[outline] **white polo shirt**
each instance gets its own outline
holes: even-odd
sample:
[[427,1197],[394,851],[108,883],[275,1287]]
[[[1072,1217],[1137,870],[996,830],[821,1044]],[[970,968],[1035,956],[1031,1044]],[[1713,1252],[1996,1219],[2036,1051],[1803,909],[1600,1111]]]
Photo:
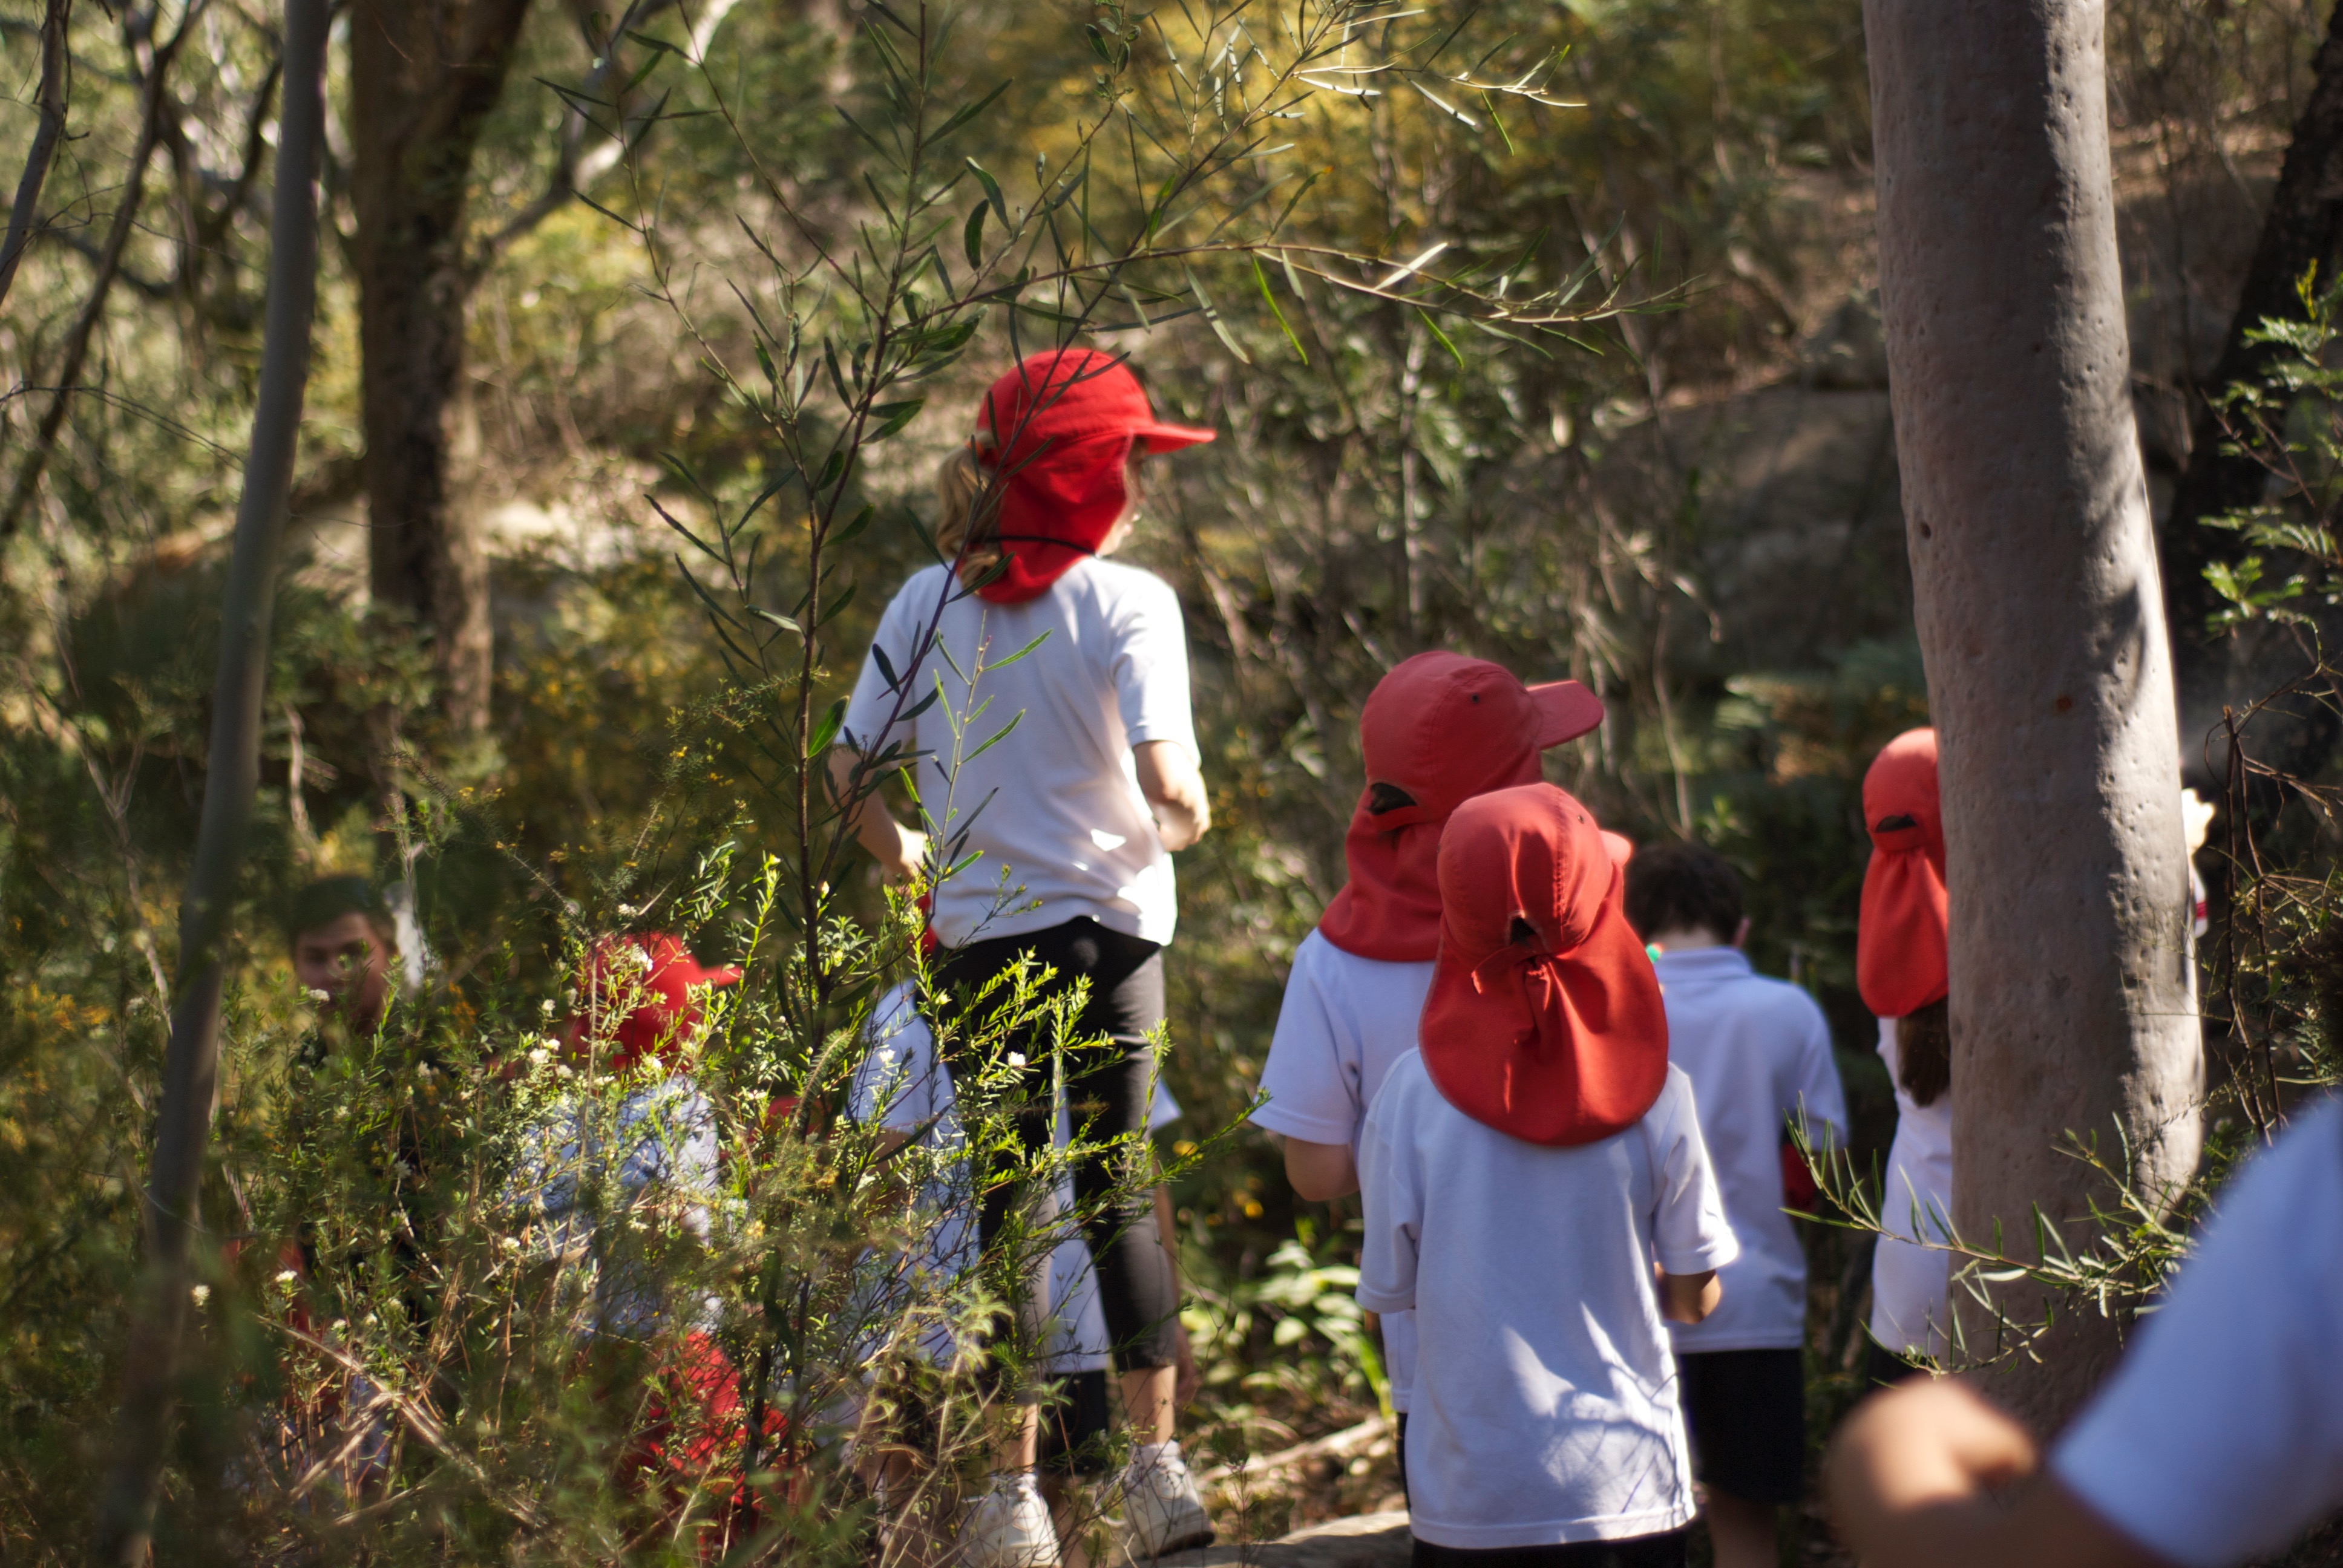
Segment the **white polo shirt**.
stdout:
[[2075,1493],[2128,1536],[2185,1568],[2219,1568],[2277,1551],[2312,1523],[2343,1506],[2343,1355],[2337,1354],[2337,1326],[2343,1302],[2343,1101],[2302,1111],[2275,1147],[2254,1157],[2228,1185],[2161,1306],[2145,1318],[2125,1359],[2054,1449],[2049,1467]]
[[1702,1141],[1690,1080],[1672,1066],[1658,1100],[1637,1125],[1590,1145],[1553,1149],[1512,1138],[1464,1115],[1443,1097],[1415,1051],[1393,1067],[1368,1116],[1360,1151],[1368,1223],[1357,1299],[1373,1311],[1416,1310],[1419,1342],[1406,1454],[1414,1536],[1433,1545],[1476,1550],[1629,1538],[1677,1529],[1693,1519],[1695,1504],[1675,1362],[1659,1310],[1652,1267],[1689,1275],[1730,1264],[1737,1252]]
[[[1398,962],[1365,959],[1339,948],[1314,929],[1296,949],[1260,1084],[1268,1100],[1251,1119],[1269,1131],[1314,1143],[1350,1145],[1355,1157],[1366,1114],[1393,1062],[1417,1047],[1419,1020],[1433,973],[1433,961]],[[1386,1377],[1393,1410],[1409,1411],[1416,1349],[1414,1314],[1403,1310],[1381,1315]]]
[[1729,946],[1661,953],[1654,959],[1668,1020],[1670,1060],[1692,1079],[1704,1138],[1741,1256],[1719,1273],[1724,1292],[1717,1310],[1700,1325],[1669,1325],[1679,1352],[1798,1348],[1805,1338],[1806,1262],[1794,1223],[1785,1212],[1780,1149],[1786,1123],[1801,1121],[1814,1145],[1835,1145],[1847,1118],[1826,1020],[1814,1000],[1795,986],[1755,974],[1745,954]]
[[[1177,920],[1172,865],[1137,781],[1132,748],[1150,740],[1173,741],[1197,759],[1182,608],[1172,588],[1151,573],[1107,560],[1081,559],[1034,600],[1000,605],[963,592],[944,565],[916,572],[886,609],[873,642],[901,685],[892,693],[878,657],[867,656],[844,717],[840,740],[872,757],[897,741],[923,755],[912,772],[923,808],[948,836],[968,829],[967,849],[981,858],[936,890],[931,926],[945,946],[1049,929],[1082,916],[1148,942],[1169,943]],[[942,695],[906,722],[894,719],[938,693]],[[997,744],[985,744],[1013,721],[1017,727]]]

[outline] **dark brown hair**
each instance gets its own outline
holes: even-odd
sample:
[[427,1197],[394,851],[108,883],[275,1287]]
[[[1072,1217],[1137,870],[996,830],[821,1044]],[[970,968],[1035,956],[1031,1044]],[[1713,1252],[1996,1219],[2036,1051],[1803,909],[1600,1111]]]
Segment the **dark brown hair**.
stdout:
[[1664,933],[1706,930],[1722,940],[1732,940],[1744,920],[1743,885],[1730,864],[1717,851],[1694,841],[1676,841],[1651,844],[1636,849],[1625,870],[1624,910],[1631,927],[1644,940]]
[[1950,1048],[1947,999],[1941,998],[1896,1020],[1896,1034],[1898,1081],[1916,1105],[1932,1105],[1949,1088]]

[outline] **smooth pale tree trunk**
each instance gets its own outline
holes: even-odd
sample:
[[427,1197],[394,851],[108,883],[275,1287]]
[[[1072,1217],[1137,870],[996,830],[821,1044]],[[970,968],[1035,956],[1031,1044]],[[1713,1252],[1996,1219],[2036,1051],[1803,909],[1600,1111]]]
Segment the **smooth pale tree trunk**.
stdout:
[[464,247],[470,168],[481,128],[500,97],[529,0],[355,0],[349,24],[354,156],[352,176],[362,367],[363,483],[368,499],[370,590],[378,602],[407,608],[432,635],[447,713],[460,729],[478,730],[488,722],[492,650],[488,564],[464,470],[471,440],[462,385],[467,308],[473,281]]
[[[2085,1241],[2094,1179],[2057,1147],[2070,1131],[2117,1158],[2117,1138],[2130,1140],[2132,1176],[2153,1186],[2187,1177],[2199,1151],[2200,1043],[2189,983],[2188,886],[2179,809],[2175,699],[2162,594],[2129,392],[2127,341],[2112,205],[2100,5],[2077,0],[1866,0],[1884,313],[1918,629],[1939,743],[1949,891],[1955,1221],[1966,1238],[1990,1241],[1997,1223],[2011,1255],[2033,1256],[2035,1207]],[[1986,1374],[1993,1392],[2040,1429],[2064,1421],[2118,1352],[2117,1324],[2064,1306],[2036,1364],[2020,1356]],[[1999,1297],[2013,1316],[2040,1318],[2041,1292],[2018,1283]],[[1992,1336],[1987,1313],[1960,1310],[1972,1353]]]
[[146,1253],[144,1287],[126,1351],[115,1459],[99,1507],[96,1561],[132,1568],[148,1558],[160,1479],[171,1436],[181,1341],[194,1279],[191,1257],[217,1069],[226,938],[258,779],[260,728],[275,592],[309,360],[317,270],[317,176],[322,142],[323,84],[329,0],[286,0],[283,75],[262,369],[225,595],[213,719],[196,857],[182,906],[176,1000],[146,1201]]

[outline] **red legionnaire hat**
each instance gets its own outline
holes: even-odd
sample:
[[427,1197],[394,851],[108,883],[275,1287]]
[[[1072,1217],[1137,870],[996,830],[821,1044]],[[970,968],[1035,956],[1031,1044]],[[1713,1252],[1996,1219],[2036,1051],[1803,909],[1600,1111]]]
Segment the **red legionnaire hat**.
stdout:
[[991,385],[979,417],[977,459],[996,475],[997,533],[1006,563],[1004,573],[977,591],[989,602],[1019,603],[1037,598],[1081,558],[1094,554],[1125,508],[1125,463],[1135,442],[1152,455],[1213,440],[1215,431],[1158,420],[1138,379],[1120,359],[1093,349],[1065,349],[1031,356]]
[[675,936],[657,932],[601,939],[593,948],[578,999],[578,1010],[563,1032],[564,1044],[574,1051],[584,1051],[589,1040],[601,1042],[608,1052],[606,1067],[621,1073],[648,1059],[665,1058],[697,1034],[704,1010],[692,993],[695,988],[732,985],[742,978],[738,968],[705,969]]
[[1634,846],[1632,840],[1623,835],[1608,829],[1602,829],[1601,836],[1606,851],[1613,864],[1623,871],[1634,856]]
[[1924,727],[1899,736],[1883,749],[1866,773],[1863,790],[1865,819],[1875,849],[1865,871],[1861,899],[1857,951],[1857,985],[1866,1006],[1880,1018],[1902,1018],[1947,995],[1947,907],[1936,731]]
[[1459,806],[1442,836],[1437,861],[1443,919],[1439,952],[1419,1028],[1425,1067],[1446,1100],[1474,1120],[1526,1141],[1547,1146],[1576,1146],[1612,1136],[1640,1120],[1658,1098],[1668,1069],[1666,1020],[1657,976],[1621,908],[1623,879],[1591,814],[1574,797],[1539,782],[1483,794]]
[[1539,780],[1541,751],[1598,728],[1604,715],[1601,700],[1575,680],[1528,687],[1500,665],[1448,652],[1429,652],[1408,658],[1387,674],[1372,693],[1360,718],[1366,784],[1344,840],[1350,878],[1325,910],[1318,929],[1338,949],[1383,961],[1429,961],[1439,947],[1441,906],[1435,865],[1442,825],[1463,802],[1483,792]]

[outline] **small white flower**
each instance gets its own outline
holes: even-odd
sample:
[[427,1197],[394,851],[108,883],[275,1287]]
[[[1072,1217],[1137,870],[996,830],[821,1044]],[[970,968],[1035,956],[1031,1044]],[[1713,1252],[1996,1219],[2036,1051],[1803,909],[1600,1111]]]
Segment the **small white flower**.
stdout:
[[1027,1058],[1022,1052],[1011,1051],[1007,1054],[1007,1060],[1011,1066],[1021,1068],[1027,1064]]
[[290,1269],[278,1271],[274,1279],[278,1284],[289,1286],[295,1282],[297,1277],[296,1271]]
[[550,1052],[548,1049],[540,1047],[528,1052],[528,1060],[533,1067],[543,1067],[549,1059]]
[[307,991],[307,998],[315,1002],[321,1004],[331,1002],[331,993],[322,989],[309,988]]
[[548,998],[541,1000],[540,1005],[540,1011],[543,1016],[549,1017],[553,1016],[556,1010],[556,1004],[553,999]]
[[521,1250],[522,1244],[517,1237],[508,1235],[501,1239],[500,1245],[502,1250],[508,1253],[516,1253]]
[[637,907],[629,904],[621,903],[617,906],[617,912],[622,917],[631,917],[639,912]]
[[208,1285],[200,1283],[192,1287],[191,1296],[195,1305],[200,1309],[206,1305],[212,1291]]

